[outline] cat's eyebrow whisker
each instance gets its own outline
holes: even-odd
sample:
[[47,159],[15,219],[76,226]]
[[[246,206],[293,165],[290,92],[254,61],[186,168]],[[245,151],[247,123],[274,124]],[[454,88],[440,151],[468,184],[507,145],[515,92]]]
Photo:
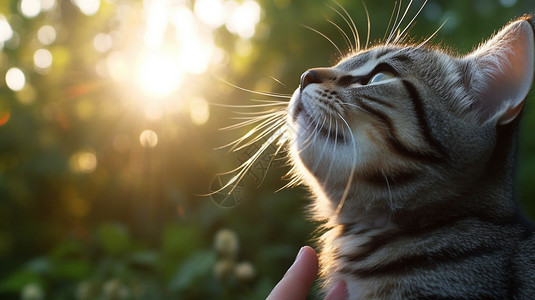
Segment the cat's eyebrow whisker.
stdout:
[[361,47],[360,46],[360,38],[357,26],[356,25],[351,17],[347,11],[342,5],[335,1],[334,1],[337,5],[345,14],[345,16],[336,9],[331,6],[327,6],[330,8],[334,11],[343,19],[350,29],[352,33],[354,39],[355,49],[356,51],[360,51]]
[[367,34],[365,48],[366,49],[368,48],[370,37],[371,25],[369,12],[365,3],[364,0],[361,0],[363,6],[366,14],[367,22]]
[[340,33],[344,36],[344,38],[346,45],[349,49],[350,52],[354,52],[355,50],[350,38],[349,37],[347,34],[339,25],[332,21],[328,19],[327,18],[327,22],[328,22],[337,28]]
[[[412,4],[413,0],[410,0],[410,1],[403,14],[399,20],[399,22],[397,22],[398,20],[399,13],[401,9],[402,5],[401,1],[400,0],[400,4],[398,12],[398,15],[396,16],[396,20],[393,26],[393,29],[386,43],[388,45],[396,33],[404,20],[406,15]],[[399,34],[396,35],[399,36]]]
[[309,26],[305,25],[300,25],[318,34],[324,38],[328,41],[333,45],[340,55],[342,57],[343,57],[343,53],[335,43],[326,35],[318,30],[315,29]]
[[[400,38],[404,38],[403,37],[407,31],[414,22],[417,17],[418,17],[425,6],[427,4],[428,0],[425,0],[421,7],[420,7],[418,11],[408,24],[405,27],[402,32],[398,35],[394,41],[394,44],[396,44]],[[410,8],[410,3],[409,6]],[[412,4],[412,1],[411,2]]]
[[423,46],[436,36],[438,33],[446,23],[449,19],[450,18],[447,18],[434,33],[430,36],[423,42],[421,43],[417,46],[414,48],[419,48]]
[[397,3],[399,2],[395,1],[391,16],[390,17],[389,22],[386,29],[383,37],[383,41],[387,40],[386,39],[386,37],[390,28],[391,23],[393,19],[393,17],[396,11],[397,5]]

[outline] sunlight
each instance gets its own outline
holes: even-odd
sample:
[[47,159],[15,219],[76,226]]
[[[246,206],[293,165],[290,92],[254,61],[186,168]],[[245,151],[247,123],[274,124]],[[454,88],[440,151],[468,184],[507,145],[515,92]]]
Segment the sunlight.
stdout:
[[146,56],[141,62],[137,71],[137,79],[143,91],[147,93],[147,95],[157,97],[163,97],[169,95],[176,90],[181,82],[183,75],[182,69],[178,63],[177,59],[167,54],[159,53],[153,53]]
[[[98,75],[104,78],[108,77],[121,84],[138,88],[141,93],[131,93],[141,107],[147,120],[156,121],[185,107],[193,123],[197,125],[205,124],[211,115],[206,101],[200,96],[182,106],[188,96],[178,92],[187,81],[188,86],[187,93],[197,93],[195,81],[206,74],[210,67],[222,63],[227,54],[216,46],[215,34],[219,27],[226,27],[229,32],[240,37],[239,54],[243,56],[250,54],[253,50],[247,40],[254,35],[256,26],[260,20],[261,14],[260,6],[256,1],[250,0],[239,2],[232,0],[197,0],[192,8],[187,1],[167,0],[143,0],[142,23],[134,35],[127,34],[115,39],[113,33],[102,32],[95,35],[92,42],[93,50],[104,55],[95,68]],[[148,137],[155,137],[151,132],[144,132],[141,145],[150,145]],[[43,67],[52,62],[43,51],[41,63]],[[100,0],[90,0],[98,11]],[[43,30],[43,35],[52,33],[48,27]],[[81,9],[82,0],[75,0],[76,5]]]

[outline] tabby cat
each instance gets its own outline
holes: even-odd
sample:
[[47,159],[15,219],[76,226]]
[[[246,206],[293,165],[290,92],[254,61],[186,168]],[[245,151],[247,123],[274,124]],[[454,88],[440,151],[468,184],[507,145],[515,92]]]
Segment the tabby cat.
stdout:
[[510,23],[468,55],[460,56],[423,44],[407,45],[388,40],[385,44],[354,52],[333,67],[310,69],[304,73],[287,109],[290,147],[295,170],[315,196],[313,212],[317,220],[325,221],[326,233],[322,238],[321,264],[325,291],[342,279],[346,282],[351,299],[535,299],[535,227],[523,217],[514,198],[514,180],[517,127],[524,103],[533,82],[535,53],[533,16],[526,16]]

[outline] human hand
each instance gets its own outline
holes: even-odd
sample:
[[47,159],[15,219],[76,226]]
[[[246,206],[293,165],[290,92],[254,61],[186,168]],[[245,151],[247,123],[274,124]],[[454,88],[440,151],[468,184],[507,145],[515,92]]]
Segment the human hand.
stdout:
[[[284,276],[275,287],[269,295],[266,300],[297,300],[306,299],[309,290],[318,273],[318,260],[316,252],[310,246],[306,246],[301,248],[293,264],[288,270]],[[345,283],[341,281],[329,292],[325,300],[344,300],[348,298],[348,295]]]

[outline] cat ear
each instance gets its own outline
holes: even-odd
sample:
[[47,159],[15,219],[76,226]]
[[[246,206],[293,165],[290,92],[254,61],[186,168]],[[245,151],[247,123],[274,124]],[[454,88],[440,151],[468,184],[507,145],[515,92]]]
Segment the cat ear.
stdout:
[[489,117],[497,117],[498,124],[505,125],[515,120],[521,111],[525,100],[533,82],[535,57],[535,47],[534,30],[528,18],[523,18],[506,26],[492,38],[466,57],[470,66],[467,83],[475,93],[477,99],[475,107],[482,111]]

